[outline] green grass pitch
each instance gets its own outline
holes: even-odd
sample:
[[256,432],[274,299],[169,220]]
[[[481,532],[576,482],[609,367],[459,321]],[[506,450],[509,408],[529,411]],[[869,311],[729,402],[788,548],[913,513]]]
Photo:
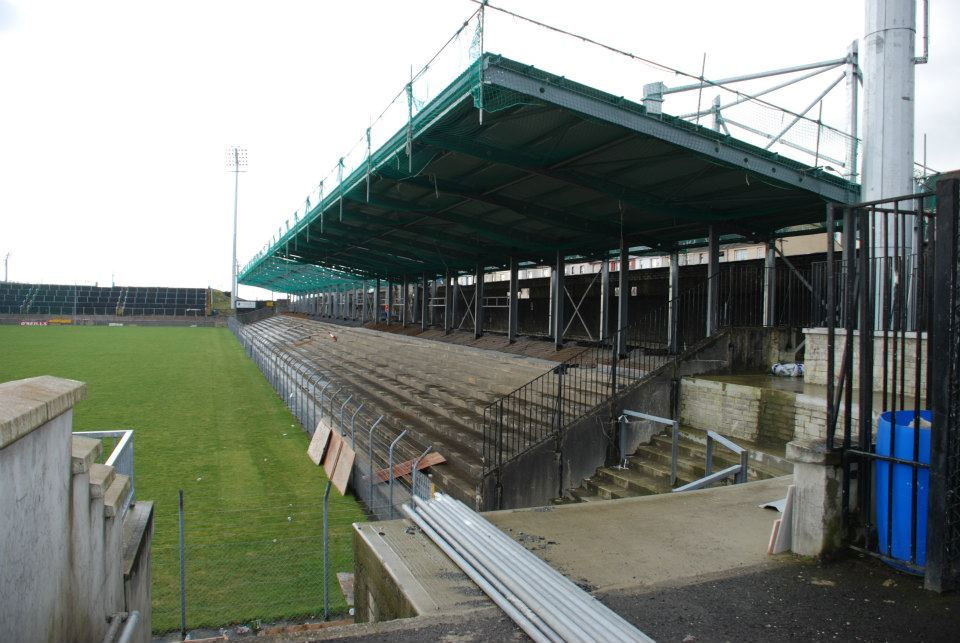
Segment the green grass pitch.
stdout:
[[[136,496],[157,503],[152,563],[154,632],[177,629],[180,623],[177,490],[184,489],[186,514],[187,627],[216,626],[255,620],[271,621],[312,617],[322,614],[322,499],[325,477],[306,457],[307,436],[230,332],[222,328],[154,327],[0,327],[0,382],[45,374],[86,381],[89,397],[75,408],[74,430],[135,428]],[[361,506],[351,497],[341,497],[334,489],[330,502],[330,604],[333,615],[347,611],[334,572],[353,570],[351,522],[365,520]]]

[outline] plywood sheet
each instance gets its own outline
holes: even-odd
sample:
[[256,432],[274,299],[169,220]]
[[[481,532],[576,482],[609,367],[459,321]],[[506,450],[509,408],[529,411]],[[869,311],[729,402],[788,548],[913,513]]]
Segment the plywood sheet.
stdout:
[[319,466],[323,460],[329,441],[331,433],[331,429],[324,419],[318,423],[308,448],[307,452],[309,459]]

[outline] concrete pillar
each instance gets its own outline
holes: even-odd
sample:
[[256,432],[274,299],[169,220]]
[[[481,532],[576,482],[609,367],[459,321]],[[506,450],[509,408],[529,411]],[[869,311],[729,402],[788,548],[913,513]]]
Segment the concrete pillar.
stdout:
[[775,240],[771,240],[766,242],[766,250],[764,266],[764,287],[763,324],[766,328],[775,326],[776,301],[776,261]]
[[453,308],[454,302],[453,295],[454,295],[451,282],[451,275],[448,269],[444,274],[444,333],[449,334],[453,329]]
[[826,556],[839,549],[842,543],[842,471],[840,453],[827,449],[823,440],[793,440],[786,445],[786,459],[793,463],[793,473],[795,489],[791,535],[791,548],[794,553],[805,556]]
[[710,225],[708,233],[708,270],[706,335],[710,336],[717,331],[719,323],[719,231],[717,225]]
[[670,353],[677,354],[680,348],[679,325],[679,252],[675,250],[670,253],[670,263],[668,277],[668,323],[667,327],[668,331],[668,345]]
[[405,273],[402,278],[402,292],[400,297],[400,301],[402,306],[401,317],[401,325],[405,328],[408,322],[409,294],[409,278]]
[[565,258],[562,251],[557,251],[555,257],[555,263],[553,269],[555,277],[552,281],[553,290],[551,294],[551,299],[553,304],[552,317],[553,332],[552,333],[555,347],[558,351],[563,347],[565,288],[564,284],[565,270]]
[[480,338],[483,334],[483,307],[484,273],[482,265],[477,265],[475,275],[475,285],[474,296],[475,300],[474,307],[474,335],[475,339]]
[[518,290],[519,286],[518,271],[518,264],[515,257],[510,257],[509,264],[509,283],[508,287],[509,291],[508,304],[508,340],[510,344],[516,342],[518,327]]
[[600,294],[599,325],[598,338],[601,342],[607,339],[609,334],[609,307],[610,303],[609,280],[609,260],[605,255],[601,264],[600,278]]

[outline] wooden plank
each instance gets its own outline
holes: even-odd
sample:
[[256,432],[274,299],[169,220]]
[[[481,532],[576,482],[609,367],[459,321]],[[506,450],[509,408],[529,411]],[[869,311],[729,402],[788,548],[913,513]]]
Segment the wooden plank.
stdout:
[[318,424],[316,428],[307,451],[308,456],[315,464],[319,466],[323,460],[329,441],[331,433],[331,427],[322,419]]
[[341,495],[345,495],[351,474],[355,458],[355,452],[344,439],[340,451],[339,456],[335,465],[333,473],[330,479],[335,488],[339,491]]
[[[431,452],[421,459],[418,466],[418,470],[422,470],[430,466],[441,464],[446,462],[445,458],[439,453],[435,452]],[[414,460],[410,460],[394,465],[394,477],[397,478],[411,474]],[[375,482],[380,483],[389,480],[390,474],[389,468],[378,469],[375,475]]]
[[332,431],[329,445],[326,452],[326,455],[323,461],[323,467],[328,479],[332,479],[333,474],[335,470],[336,463],[340,455],[340,451],[344,443],[341,437],[336,431]]

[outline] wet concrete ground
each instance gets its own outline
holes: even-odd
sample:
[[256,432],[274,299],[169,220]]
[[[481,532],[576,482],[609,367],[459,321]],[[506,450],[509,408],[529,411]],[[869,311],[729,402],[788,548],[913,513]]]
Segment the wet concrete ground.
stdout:
[[[787,556],[782,563],[724,577],[635,592],[608,592],[598,598],[657,641],[693,642],[736,641],[960,641],[960,595],[938,595],[921,589],[921,579],[894,571],[874,559],[851,557],[825,565]],[[338,628],[293,639],[297,641],[320,640],[403,642],[408,641],[493,641],[526,640],[526,636],[497,609],[484,609],[468,613]]]

